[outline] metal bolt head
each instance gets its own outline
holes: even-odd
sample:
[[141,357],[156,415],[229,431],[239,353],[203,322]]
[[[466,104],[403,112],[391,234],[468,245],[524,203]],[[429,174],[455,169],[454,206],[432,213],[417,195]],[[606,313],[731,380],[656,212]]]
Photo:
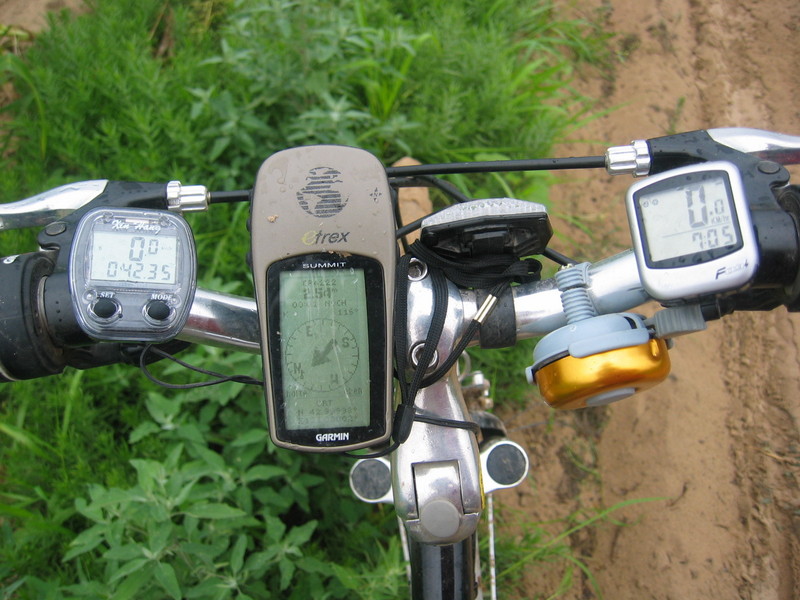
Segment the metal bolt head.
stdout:
[[428,273],[427,265],[421,261],[415,258],[411,259],[409,266],[408,277],[409,281],[419,281],[424,280]]
[[[413,346],[410,352],[411,363],[416,368],[418,368],[425,346],[424,342],[420,342]],[[429,371],[435,368],[438,364],[439,359],[438,355],[438,351],[434,351],[431,362],[425,369]]]

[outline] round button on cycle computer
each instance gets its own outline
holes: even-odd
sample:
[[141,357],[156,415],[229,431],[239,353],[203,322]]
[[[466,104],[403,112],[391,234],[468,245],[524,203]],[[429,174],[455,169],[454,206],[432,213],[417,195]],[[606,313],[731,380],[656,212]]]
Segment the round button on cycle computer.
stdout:
[[759,252],[741,175],[737,167],[728,162],[718,161],[684,167],[653,176],[631,186],[627,194],[626,205],[636,259],[643,287],[655,299],[664,301],[689,299],[741,289],[754,278],[759,262]]
[[190,228],[181,217],[165,211],[128,208],[99,208],[87,212],[79,222],[70,254],[69,273],[72,303],[81,328],[90,337],[97,340],[164,342],[176,336],[188,318],[196,287],[196,261],[194,244]]
[[109,319],[116,315],[119,309],[117,302],[110,298],[100,297],[91,307],[91,311],[98,317],[102,319]]

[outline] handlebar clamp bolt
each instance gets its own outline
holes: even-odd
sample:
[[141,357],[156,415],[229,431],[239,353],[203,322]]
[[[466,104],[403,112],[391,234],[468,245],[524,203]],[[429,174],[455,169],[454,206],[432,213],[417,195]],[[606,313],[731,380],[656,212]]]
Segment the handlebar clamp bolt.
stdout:
[[[413,346],[410,352],[411,363],[416,368],[418,368],[425,348],[425,342],[419,342]],[[433,356],[430,363],[425,369],[428,371],[435,369],[439,361],[438,351],[434,350]]]
[[412,258],[409,265],[408,277],[409,281],[420,281],[426,278],[428,273],[427,265],[418,259]]

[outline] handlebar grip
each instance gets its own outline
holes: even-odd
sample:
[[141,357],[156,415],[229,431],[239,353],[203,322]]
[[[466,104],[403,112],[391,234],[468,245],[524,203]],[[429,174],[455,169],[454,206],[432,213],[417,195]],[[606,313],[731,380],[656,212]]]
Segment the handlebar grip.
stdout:
[[753,210],[754,223],[758,236],[761,264],[756,280],[752,287],[717,299],[715,304],[703,307],[708,319],[715,319],[737,311],[770,311],[784,304],[790,312],[800,312],[800,186],[789,185],[777,191],[776,198],[780,210]]
[[[54,264],[49,254],[39,252],[9,257],[0,260],[0,330],[0,383],[44,377],[61,373],[66,366],[85,369],[119,363],[138,364],[143,345],[134,343],[93,343],[80,331],[69,298],[69,288],[65,278],[53,273]],[[188,342],[175,340],[159,346],[173,355],[189,346]],[[146,363],[161,360],[157,354],[151,354]]]
[[787,286],[787,293],[788,299],[784,303],[790,312],[796,312],[800,311],[800,186],[796,185],[788,185],[778,195],[777,201],[780,205],[792,218],[795,228],[795,245],[796,249],[795,253],[796,261],[795,278],[791,286]]
[[0,288],[0,382],[34,378],[60,373],[65,365],[63,354],[52,342],[46,330],[39,300],[41,281],[53,271],[54,264],[47,254],[39,252],[0,259],[0,280],[3,284]]

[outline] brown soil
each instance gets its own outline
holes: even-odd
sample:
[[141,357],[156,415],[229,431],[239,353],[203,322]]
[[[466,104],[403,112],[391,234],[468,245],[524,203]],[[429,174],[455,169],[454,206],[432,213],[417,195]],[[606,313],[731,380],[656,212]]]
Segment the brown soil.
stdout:
[[[538,522],[564,518],[577,510],[584,518],[624,500],[657,499],[616,510],[609,521],[570,536],[573,552],[584,559],[606,599],[740,598],[764,600],[800,599],[800,318],[782,309],[769,313],[737,314],[711,325],[706,332],[679,339],[671,353],[673,368],[669,380],[655,389],[605,409],[558,415],[552,427],[529,426],[547,418],[547,412],[537,406],[515,417],[516,437],[531,449],[533,485],[506,499]],[[676,0],[672,1],[598,0],[569,9],[593,20],[601,19],[616,36],[610,43],[620,59],[609,73],[581,73],[577,87],[600,102],[599,109],[614,109],[579,129],[572,137],[586,141],[559,148],[559,155],[601,154],[605,147],[672,132],[740,125],[800,135],[800,4],[795,0]],[[631,178],[614,179],[592,175],[572,175],[552,192],[553,212],[579,217],[593,232],[591,240],[578,239],[581,245],[570,250],[594,259],[629,246],[623,199]],[[563,570],[554,567],[533,569],[525,575],[525,597],[546,597],[555,590]],[[576,574],[577,583],[565,598],[598,597],[586,575]]]
[[[707,332],[680,339],[671,354],[674,369],[668,381],[652,391],[604,409],[559,414],[547,425],[549,413],[540,403],[512,417],[513,436],[530,449],[533,482],[502,495],[506,521],[561,521],[551,529],[565,530],[569,514],[586,516],[624,500],[655,499],[620,509],[602,523],[569,536],[574,554],[584,560],[607,599],[741,598],[757,600],[800,599],[800,343],[800,319],[781,309],[772,313],[735,315],[711,326]],[[617,36],[610,42],[619,58],[611,73],[583,72],[576,85],[587,94],[601,99],[599,109],[615,109],[583,126],[573,138],[592,141],[561,147],[559,155],[599,154],[605,147],[676,131],[725,126],[747,126],[800,134],[800,4],[795,0],[655,0],[591,0],[572,10],[602,23]],[[629,245],[622,201],[629,182],[592,175],[571,175],[553,193],[556,230],[567,231],[585,248],[597,248],[597,259]],[[0,0],[0,24],[36,29],[43,25],[42,11],[80,5],[79,0]],[[556,589],[564,568],[558,563],[525,572],[522,588],[526,597],[548,597]],[[563,598],[598,597],[586,574],[575,572],[576,585]],[[576,216],[593,232],[591,240],[582,239],[558,214]]]
[[12,26],[35,32],[40,30],[47,25],[47,12],[58,12],[65,9],[74,10],[80,10],[84,5],[83,0],[0,0],[0,28],[7,26]]

